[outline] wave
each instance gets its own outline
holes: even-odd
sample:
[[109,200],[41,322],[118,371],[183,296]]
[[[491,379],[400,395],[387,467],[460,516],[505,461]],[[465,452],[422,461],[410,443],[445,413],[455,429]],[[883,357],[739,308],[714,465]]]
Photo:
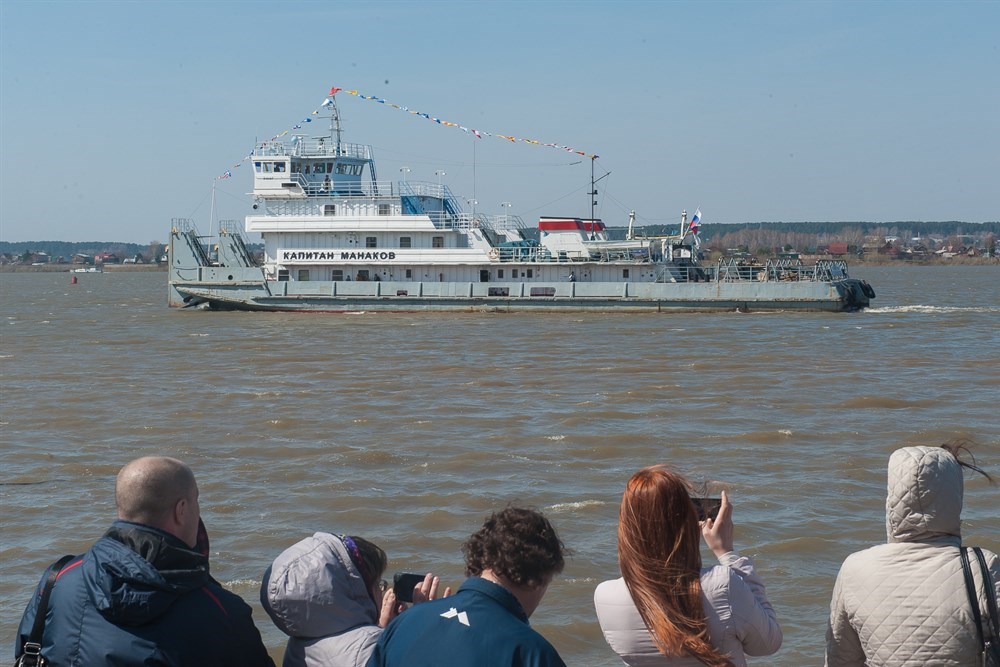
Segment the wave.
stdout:
[[933,406],[938,402],[934,399],[912,400],[900,399],[882,396],[860,396],[843,401],[833,407],[839,409],[863,409],[874,408],[893,409],[924,408]]
[[558,512],[566,510],[573,510],[598,506],[602,506],[608,504],[604,501],[596,500],[587,500],[583,501],[560,503],[552,505],[547,508],[550,512]]
[[866,308],[864,312],[868,314],[922,313],[1000,313],[1000,307],[978,306],[963,307],[949,306],[909,305],[911,306],[890,306],[886,307]]

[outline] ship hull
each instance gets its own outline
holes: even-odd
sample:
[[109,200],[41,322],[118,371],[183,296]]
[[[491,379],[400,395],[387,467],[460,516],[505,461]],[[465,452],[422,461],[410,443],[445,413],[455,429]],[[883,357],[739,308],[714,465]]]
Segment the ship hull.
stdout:
[[535,283],[379,283],[326,282],[304,283],[283,282],[235,283],[172,283],[179,298],[171,305],[225,310],[350,313],[355,312],[617,312],[621,313],[640,312],[799,311],[826,312],[856,311],[869,306],[860,280],[847,279],[834,283],[807,282],[789,283],[574,283],[541,284]]

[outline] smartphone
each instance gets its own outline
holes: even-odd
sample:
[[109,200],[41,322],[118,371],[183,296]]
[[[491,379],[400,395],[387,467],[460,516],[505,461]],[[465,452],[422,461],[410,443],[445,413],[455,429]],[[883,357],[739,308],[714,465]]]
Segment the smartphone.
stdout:
[[694,505],[697,515],[698,521],[703,521],[708,518],[716,519],[721,508],[721,498],[706,498],[692,497],[691,500]]
[[413,596],[414,588],[419,584],[423,582],[425,578],[425,574],[401,573],[395,573],[393,581],[393,590],[398,601],[410,603],[413,601]]

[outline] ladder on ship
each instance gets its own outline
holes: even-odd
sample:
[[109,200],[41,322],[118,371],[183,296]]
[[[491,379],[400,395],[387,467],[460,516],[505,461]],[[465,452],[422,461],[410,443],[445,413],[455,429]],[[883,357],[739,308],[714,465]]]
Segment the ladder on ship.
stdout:
[[258,266],[246,245],[245,239],[238,229],[238,222],[234,220],[220,221],[219,248],[218,256],[220,264],[227,266],[254,267]]
[[172,221],[172,228],[177,231],[178,236],[185,241],[192,255],[199,266],[211,266],[211,261],[208,252],[191,220],[186,218],[174,218]]

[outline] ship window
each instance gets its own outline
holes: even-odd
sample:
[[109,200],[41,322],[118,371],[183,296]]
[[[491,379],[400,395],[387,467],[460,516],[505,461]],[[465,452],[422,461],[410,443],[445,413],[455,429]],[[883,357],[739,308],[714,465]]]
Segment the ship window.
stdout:
[[378,216],[386,216],[390,215],[390,208],[389,204],[383,204],[379,203],[378,206]]
[[264,162],[263,164],[263,168],[265,173],[271,173],[273,170],[273,163],[269,162]]
[[255,171],[259,173],[262,171],[262,163],[258,161],[254,163],[255,167]]
[[294,163],[294,161],[291,165],[291,173],[299,173],[302,166],[298,163]]
[[282,162],[275,163],[274,170],[277,173],[284,173],[286,169],[285,170],[286,165]]
[[366,236],[366,248],[373,248],[377,247],[377,237],[371,236]]
[[504,270],[502,269],[498,269],[497,273],[497,277],[501,279],[504,278]]
[[433,236],[432,239],[432,248],[444,248],[444,236]]
[[626,268],[622,270],[622,277],[627,280],[630,276],[630,270]]
[[321,174],[326,172],[326,168],[324,163],[317,163],[314,167],[314,173],[317,174]]
[[370,279],[369,274],[369,270],[360,270],[357,272],[356,281],[367,281]]
[[331,272],[331,280],[336,281],[343,281],[343,269],[333,269]]
[[310,277],[310,271],[307,269],[298,269],[298,275],[297,279],[300,281],[309,281]]
[[526,277],[529,278],[533,278],[533,269],[527,269],[526,272]]
[[284,282],[289,280],[289,273],[288,269],[278,269],[278,281]]
[[326,163],[327,173],[334,173],[334,169],[333,167],[334,163]]
[[330,204],[325,204],[323,207],[323,216],[336,216],[336,205]]
[[511,277],[513,278],[517,278],[518,276],[518,270],[516,269],[512,269],[511,272]]
[[411,237],[400,237],[399,242],[399,248],[411,248]]
[[337,168],[336,170],[338,174],[347,174],[348,172],[348,165],[340,163],[337,164]]
[[411,279],[412,277],[412,270],[410,269],[406,269],[405,272],[405,276],[407,279]]

